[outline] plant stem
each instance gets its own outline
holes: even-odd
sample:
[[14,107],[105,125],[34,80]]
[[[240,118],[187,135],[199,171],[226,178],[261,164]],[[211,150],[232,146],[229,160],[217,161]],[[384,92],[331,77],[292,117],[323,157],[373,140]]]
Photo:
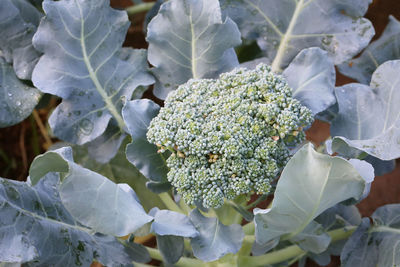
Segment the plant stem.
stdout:
[[253,221],[251,222],[250,222],[247,224],[243,226],[243,230],[246,235],[250,235],[254,234],[255,230],[255,225]]
[[30,117],[30,121],[32,132],[32,149],[34,153],[35,156],[39,155],[40,153],[39,141],[38,136],[35,120],[32,114]]
[[[181,257],[179,261],[178,262],[174,264],[174,266],[183,267],[200,267],[204,266],[204,263],[201,261],[197,259],[189,258],[185,257]],[[161,261],[163,261],[164,260],[159,250],[154,248],[146,247],[149,253],[151,258]]]
[[41,119],[37,111],[34,109],[32,113],[32,114],[39,129],[42,135],[45,140],[46,148],[47,149],[53,144],[50,137],[49,136],[47,131],[41,120]]
[[127,12],[129,16],[139,13],[143,12],[148,11],[152,8],[155,3],[156,2],[151,2],[147,3],[143,3],[136,5],[131,6],[127,8],[126,9]]
[[[296,245],[293,245],[288,247],[259,256],[246,256],[242,257],[241,261],[247,266],[262,266],[266,265],[275,264],[296,257],[306,252]],[[331,238],[332,243],[349,237],[355,230],[356,226],[346,227],[333,230],[328,232]]]
[[162,192],[164,193],[159,194],[159,196],[162,201],[168,209],[173,211],[185,214],[185,213],[177,204],[167,192]]

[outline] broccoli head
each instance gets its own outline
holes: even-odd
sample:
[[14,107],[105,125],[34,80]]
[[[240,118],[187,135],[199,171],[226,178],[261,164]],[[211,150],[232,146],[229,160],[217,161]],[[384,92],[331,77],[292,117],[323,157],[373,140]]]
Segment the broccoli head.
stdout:
[[270,181],[276,178],[289,159],[289,147],[302,142],[305,136],[303,128],[310,125],[313,120],[311,111],[292,96],[292,91],[283,77],[272,72],[269,66],[260,63],[253,71],[241,68],[220,75],[219,79],[193,79],[182,85],[176,90],[170,93],[165,101],[165,105],[151,122],[147,135],[148,141],[159,146],[159,152],[170,150],[173,154],[166,160],[169,168],[168,180],[188,204],[200,203],[205,207],[220,207],[226,199],[232,200],[240,195],[254,192],[260,194],[270,192]]

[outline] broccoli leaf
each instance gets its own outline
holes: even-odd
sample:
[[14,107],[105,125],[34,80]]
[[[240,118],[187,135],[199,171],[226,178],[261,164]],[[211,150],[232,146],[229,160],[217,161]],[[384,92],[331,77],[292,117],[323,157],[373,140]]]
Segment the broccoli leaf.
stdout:
[[360,56],[338,66],[340,72],[364,84],[369,84],[373,73],[379,66],[381,64],[389,60],[400,59],[400,23],[394,16],[389,16],[389,22],[379,39],[370,43],[368,47],[364,50]]
[[184,241],[183,237],[170,235],[158,235],[156,236],[157,246],[158,248],[165,261],[170,264],[174,264],[175,263],[180,259],[183,254],[184,250]]
[[[132,136],[132,143],[128,145],[126,150],[127,158],[145,177],[154,182],[163,184],[168,180],[166,179],[168,170],[163,155],[157,152],[158,148],[154,145],[149,143],[146,138],[147,127],[149,126],[151,120],[158,114],[160,107],[152,101],[147,99],[143,99],[139,100],[134,100],[126,103],[123,109],[122,113],[130,135]],[[160,190],[168,189],[168,186]]]
[[195,237],[199,234],[195,227],[194,227],[192,223],[186,215],[172,211],[168,210],[160,210],[157,208],[153,208],[149,213],[155,218],[151,226],[151,232],[155,232],[158,235],[164,236],[169,235],[187,237]]
[[400,157],[400,148],[398,144],[400,140],[400,133],[398,129],[400,126],[400,107],[398,104],[400,100],[400,90],[398,90],[400,83],[399,75],[400,69],[400,60],[389,61],[381,65],[373,74],[370,87],[360,84],[350,84],[336,89],[336,94],[339,107],[339,115],[332,121],[331,134],[334,138],[332,142],[332,151],[346,155],[355,154],[360,151],[363,151],[382,160],[390,160]]
[[141,174],[137,168],[130,164],[126,157],[125,149],[129,138],[126,138],[117,152],[114,158],[112,158],[108,163],[100,163],[88,155],[88,149],[81,146],[74,146],[73,148],[74,158],[75,162],[86,168],[101,174],[116,183],[126,183],[134,190],[146,211],[148,211],[154,207],[165,208],[164,204],[160,199],[158,195],[149,190],[146,186],[147,179]]
[[238,65],[237,57],[232,47],[241,44],[240,33],[236,25],[231,19],[227,18],[223,21],[218,0],[172,0],[162,4],[160,9],[158,15],[154,17],[148,26],[147,37],[149,43],[148,60],[154,67],[153,72],[157,79],[154,92],[157,97],[165,99],[168,93],[191,78],[215,78],[221,73],[229,71]]
[[94,233],[93,230],[80,224],[74,219],[63,205],[57,190],[59,179],[58,175],[50,172],[33,187],[27,183],[8,180],[0,177],[0,252],[0,262],[17,263],[28,263],[28,266],[89,266],[94,259],[108,266],[130,266],[132,261],[145,262],[150,260],[147,250],[136,244],[122,242],[113,237]]
[[237,253],[241,247],[244,236],[242,228],[237,224],[226,226],[219,222],[217,218],[211,218],[205,217],[195,208],[190,214],[190,219],[200,234],[196,237],[191,239],[191,245],[195,256],[200,259],[207,262],[216,260],[229,253]]
[[374,34],[374,30],[369,20],[362,18],[365,13],[371,0],[297,0],[270,0],[266,1],[256,0],[223,0],[221,6],[238,25],[244,39],[256,40],[259,46],[271,61],[273,71],[282,71],[302,49],[315,46],[322,48],[327,51],[334,60],[335,64],[339,64],[351,58],[364,48],[369,42]]
[[390,204],[379,208],[372,215],[373,224],[371,225],[369,218],[364,218],[362,223],[345,244],[341,254],[341,262],[343,267],[354,266],[363,266],[367,267],[378,266],[398,266],[400,263],[400,248],[399,244],[400,236],[400,219],[399,215],[400,211],[400,204]]
[[112,117],[123,131],[124,123],[120,113],[125,100],[130,100],[132,95],[140,96],[137,91],[138,86],[151,84],[154,80],[147,71],[146,52],[142,50],[136,50],[132,52],[132,58],[126,59],[126,51],[121,49],[129,23],[126,12],[115,10],[109,7],[109,0],[69,1],[64,0],[58,1],[45,0],[42,5],[46,15],[41,22],[33,40],[35,48],[44,53],[34,70],[32,79],[36,87],[41,91],[63,97],[63,102],[58,106],[49,119],[49,123],[55,135],[60,138],[71,143],[82,144],[93,140],[104,132]]
[[336,75],[334,65],[327,52],[319,48],[314,47],[302,50],[294,59],[284,71],[282,74],[286,79],[289,85],[293,90],[293,97],[299,100],[304,105],[308,107],[313,113],[315,115],[325,110],[336,103],[336,98],[334,94]]
[[291,239],[302,233],[308,226],[320,214],[327,209],[340,202],[352,198],[358,198],[362,195],[365,185],[365,181],[351,164],[343,158],[333,157],[315,152],[311,144],[307,144],[296,153],[290,160],[284,169],[278,183],[271,209],[263,210],[258,210],[255,215],[256,231],[256,239],[258,243],[263,244],[276,238],[282,237],[286,239]]
[[32,71],[40,56],[40,53],[33,48],[32,43],[32,38],[37,28],[40,18],[42,15],[36,8],[26,1],[22,1],[2,0],[0,3],[0,49],[8,63],[12,63],[16,75],[21,79],[31,79]]
[[42,176],[48,172],[61,172],[62,181],[59,187],[60,195],[62,203],[74,218],[83,224],[88,226],[97,231],[105,234],[109,234],[117,236],[123,236],[133,232],[154,218],[147,215],[137,199],[135,192],[126,184],[116,184],[105,177],[97,173],[84,168],[73,162],[72,155],[72,151],[70,147],[65,147],[57,150],[48,152],[35,158],[31,166],[29,173],[33,184],[37,183]]
[[0,56],[0,127],[5,127],[16,124],[20,122],[30,115],[40,98],[40,92],[36,89],[25,84],[17,78],[11,65],[5,62],[4,58]]

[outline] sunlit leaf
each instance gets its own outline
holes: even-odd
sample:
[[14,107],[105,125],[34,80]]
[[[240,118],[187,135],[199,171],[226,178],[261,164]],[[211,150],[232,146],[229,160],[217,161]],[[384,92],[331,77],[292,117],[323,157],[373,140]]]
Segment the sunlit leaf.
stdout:
[[309,48],[301,51],[294,59],[284,71],[282,74],[286,79],[289,85],[293,90],[293,97],[297,99],[312,111],[314,115],[325,110],[336,103],[336,99],[334,93],[336,74],[333,62],[329,57],[327,52],[319,48]]
[[120,113],[124,102],[131,99],[131,95],[140,96],[135,90],[144,91],[137,86],[152,84],[153,78],[147,73],[146,50],[132,50],[132,56],[126,59],[126,50],[121,49],[129,23],[126,12],[112,9],[108,0],[99,0],[55,1],[45,0],[42,5],[46,15],[41,22],[33,40],[35,48],[44,53],[34,70],[32,79],[36,87],[40,90],[63,98],[63,102],[56,108],[49,119],[49,123],[55,135],[65,141],[78,144],[83,144],[93,140],[103,133],[112,118],[116,121],[118,127],[123,131],[124,123]]
[[160,9],[158,15],[154,17],[148,26],[147,35],[147,40],[149,44],[148,58],[150,63],[154,66],[153,72],[157,79],[154,92],[157,97],[165,99],[168,93],[187,81],[191,78],[215,78],[221,73],[229,71],[239,65],[235,52],[232,47],[239,45],[241,42],[239,30],[234,22],[228,18],[223,19],[221,13],[218,0],[171,0],[163,4]]
[[400,101],[400,81],[399,77],[400,69],[400,60],[395,61],[389,61],[383,64],[377,69],[373,75],[370,87],[360,84],[350,84],[336,89],[336,95],[339,106],[339,111],[338,115],[332,123],[331,130],[331,135],[335,137],[332,143],[332,150],[345,155],[354,154],[358,154],[353,150],[363,151],[382,160],[390,160],[400,157],[400,121],[399,117],[400,111],[400,107],[398,104]]
[[271,61],[273,71],[282,71],[302,49],[310,47],[319,47],[327,51],[337,65],[351,58],[363,49],[369,42],[374,34],[374,30],[370,22],[362,17],[365,13],[371,0],[254,0],[223,0],[221,6],[239,26],[243,38],[257,41],[259,46]]
[[338,66],[340,72],[364,84],[369,84],[373,73],[379,66],[381,64],[389,60],[400,59],[400,22],[393,16],[389,16],[389,22],[379,39],[374,41],[364,50],[360,56]]
[[315,152],[311,144],[307,144],[294,155],[284,169],[278,182],[271,208],[266,210],[258,210],[255,215],[256,229],[256,238],[257,242],[262,244],[279,237],[287,238],[291,239],[302,233],[309,225],[320,214],[327,209],[342,201],[352,198],[358,199],[361,195],[365,186],[364,180],[353,166],[347,160],[337,157],[333,157]]
[[[99,232],[117,236],[124,236],[135,231],[154,218],[147,215],[138,201],[135,192],[126,184],[116,184],[105,177],[88,169],[84,168],[73,162],[72,155],[72,151],[70,147],[65,147],[57,150],[48,152],[36,158],[32,164],[30,171],[30,176],[33,184],[37,183],[44,173],[51,172],[62,172],[64,177],[59,187],[61,200],[63,204],[73,217],[81,223]],[[53,160],[54,165],[45,164]]]

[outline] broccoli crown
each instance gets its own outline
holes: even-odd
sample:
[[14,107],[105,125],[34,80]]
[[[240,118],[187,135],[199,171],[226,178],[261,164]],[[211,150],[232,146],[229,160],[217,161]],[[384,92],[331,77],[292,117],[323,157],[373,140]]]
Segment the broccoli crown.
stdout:
[[313,122],[312,112],[292,96],[292,91],[282,76],[274,74],[267,65],[260,64],[253,71],[241,68],[220,75],[219,79],[193,79],[182,85],[176,90],[170,93],[165,101],[165,105],[151,122],[147,135],[148,140],[160,148],[159,152],[170,150],[173,154],[166,160],[169,168],[168,179],[188,204],[202,203],[204,207],[221,207],[225,198],[231,200],[240,195],[254,192],[261,194],[269,192],[271,179],[275,179],[289,159],[288,147],[303,142],[305,135],[302,129]]

